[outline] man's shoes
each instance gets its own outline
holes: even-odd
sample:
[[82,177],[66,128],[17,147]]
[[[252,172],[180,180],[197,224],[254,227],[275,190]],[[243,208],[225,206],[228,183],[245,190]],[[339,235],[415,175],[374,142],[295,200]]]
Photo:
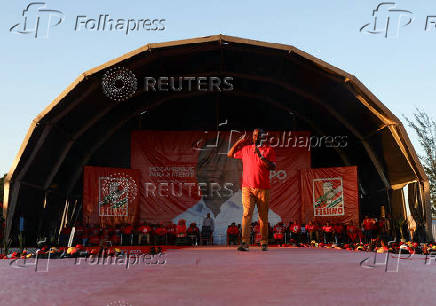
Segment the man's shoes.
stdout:
[[267,244],[263,244],[261,247],[262,252],[263,251],[267,251],[268,249],[268,248]]
[[238,249],[236,250],[241,251],[249,251],[249,248],[247,244],[243,243],[238,247]]

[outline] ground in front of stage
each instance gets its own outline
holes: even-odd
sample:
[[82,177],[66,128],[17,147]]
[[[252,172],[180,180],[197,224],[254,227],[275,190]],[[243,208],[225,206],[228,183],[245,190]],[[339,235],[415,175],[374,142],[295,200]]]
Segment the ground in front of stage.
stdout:
[[249,252],[237,252],[234,247],[195,247],[167,251],[165,256],[141,258],[128,266],[121,260],[117,262],[76,261],[72,259],[43,259],[38,262],[36,273],[34,262],[13,262],[6,260],[0,261],[0,305],[180,305],[362,305],[370,304],[383,305],[432,305],[436,299],[435,281],[436,277],[436,264],[434,260],[425,262],[423,255],[399,260],[392,258],[388,261],[387,270],[396,272],[386,272],[385,255],[377,254],[378,265],[373,265],[375,253],[355,252],[334,249],[312,248],[270,248],[268,252],[263,252],[258,248],[251,248]]

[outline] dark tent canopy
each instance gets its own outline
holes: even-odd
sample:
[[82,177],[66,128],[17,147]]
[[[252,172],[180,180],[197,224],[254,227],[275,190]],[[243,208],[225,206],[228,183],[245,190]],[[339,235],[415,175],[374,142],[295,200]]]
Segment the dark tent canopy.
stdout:
[[[359,170],[360,214],[379,216],[381,205],[385,206],[387,213],[396,218],[405,218],[405,206],[402,188],[409,183],[409,205],[416,222],[424,226],[429,235],[431,222],[428,179],[402,124],[357,78],[292,46],[262,42],[221,35],[201,38],[147,45],[82,74],[33,121],[5,182],[5,195],[3,213],[7,220],[7,236],[18,231],[20,217],[24,218],[28,241],[34,241],[37,236],[59,227],[67,199],[81,203],[83,166],[87,165],[130,168],[130,131],[139,129],[188,130],[217,129],[220,122],[228,120],[228,129],[248,129],[261,126],[271,130],[310,130],[313,136],[346,136],[349,144],[343,148],[314,148],[312,152],[312,168],[357,165]],[[234,91],[146,92],[141,86],[128,101],[114,102],[104,95],[101,84],[103,77],[108,68],[121,66],[131,70],[140,81],[147,76],[214,76],[234,78]]]

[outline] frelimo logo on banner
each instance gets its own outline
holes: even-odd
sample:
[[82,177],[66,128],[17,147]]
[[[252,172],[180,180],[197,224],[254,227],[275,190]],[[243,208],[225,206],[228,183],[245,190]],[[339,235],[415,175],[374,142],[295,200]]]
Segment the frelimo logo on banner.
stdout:
[[313,194],[314,216],[340,216],[344,215],[344,206],[343,185],[343,181],[341,177],[336,178],[322,178],[313,180]]
[[[94,32],[121,32],[127,35],[134,32],[147,31],[161,31],[165,30],[165,25],[166,19],[160,18],[116,18],[108,14],[100,14],[97,16],[89,17],[86,15],[77,15],[74,19],[74,26],[73,28],[75,32],[83,31]],[[49,9],[45,2],[30,2],[22,12],[22,21],[12,26],[9,30],[14,33],[21,34],[32,34],[34,38],[48,38],[49,32],[52,28],[58,27],[64,21],[65,17],[64,13],[59,10]]]
[[128,216],[128,211],[129,203],[132,203],[135,199],[137,195],[138,189],[134,179],[125,173],[119,173],[104,177],[99,177],[99,216]]

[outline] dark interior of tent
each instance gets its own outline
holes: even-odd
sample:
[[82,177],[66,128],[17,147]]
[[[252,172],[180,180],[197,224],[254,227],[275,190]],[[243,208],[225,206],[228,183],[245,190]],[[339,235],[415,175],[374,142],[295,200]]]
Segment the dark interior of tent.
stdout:
[[[358,166],[360,215],[379,216],[382,204],[390,212],[389,190],[380,173],[386,174],[385,158],[387,147],[383,145],[383,139],[386,135],[380,120],[363,105],[350,90],[347,78],[334,74],[295,52],[240,43],[227,43],[223,41],[213,41],[199,44],[191,43],[157,48],[134,54],[117,63],[133,71],[138,80],[138,91],[129,100],[120,102],[110,101],[101,91],[101,80],[105,69],[87,76],[71,90],[46,114],[38,122],[27,144],[12,178],[20,181],[17,203],[13,217],[11,237],[15,237],[18,230],[20,217],[24,217],[26,240],[33,241],[58,229],[68,199],[70,219],[73,223],[81,218],[81,203],[84,166],[96,166],[120,168],[130,168],[130,133],[135,130],[249,130],[259,127],[272,131],[310,131],[311,135],[321,137],[343,136],[347,145],[339,147],[322,145],[310,148],[312,168]],[[234,90],[205,92],[183,90],[179,92],[146,92],[140,82],[147,76],[202,76],[233,77]]]

